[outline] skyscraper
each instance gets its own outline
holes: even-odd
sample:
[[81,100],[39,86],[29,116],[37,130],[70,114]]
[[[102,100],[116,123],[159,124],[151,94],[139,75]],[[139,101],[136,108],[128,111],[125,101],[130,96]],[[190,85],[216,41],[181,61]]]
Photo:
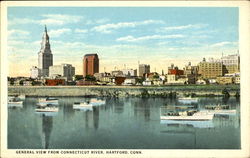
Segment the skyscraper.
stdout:
[[45,25],[45,29],[42,39],[40,52],[39,50],[38,55],[38,67],[41,71],[41,76],[46,77],[44,76],[49,76],[49,66],[52,66],[53,64],[53,54],[51,52],[49,40],[49,37],[47,33],[47,29]]
[[142,77],[143,77],[144,74],[149,73],[150,73],[150,65],[142,64],[140,64],[139,67],[139,76]]
[[87,75],[92,75],[93,77],[94,73],[99,73],[99,59],[97,54],[87,54],[84,56],[83,63],[83,76],[85,77]]

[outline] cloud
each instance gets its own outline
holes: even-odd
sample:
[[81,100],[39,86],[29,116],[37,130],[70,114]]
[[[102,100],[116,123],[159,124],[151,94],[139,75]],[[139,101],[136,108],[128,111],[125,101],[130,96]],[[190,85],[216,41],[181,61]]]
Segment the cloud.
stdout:
[[107,22],[110,21],[109,19],[105,18],[101,19],[93,20],[87,20],[86,24],[89,25],[98,24],[102,24]]
[[221,42],[210,45],[210,47],[222,47],[226,45],[233,45],[234,46],[238,44],[238,42],[233,42],[223,41],[225,42]]
[[110,24],[100,25],[93,28],[92,30],[103,33],[111,33],[112,31],[113,30],[123,28],[132,28],[137,26],[153,24],[160,24],[164,23],[164,21],[158,20],[146,20],[144,21],[127,22],[113,23]]
[[42,15],[45,19],[40,20],[39,23],[43,25],[47,24],[48,25],[62,25],[70,23],[76,23],[83,19],[83,17],[81,16],[72,15],[60,14],[44,14],[46,15]]
[[9,25],[29,24],[33,24],[48,25],[62,25],[72,23],[76,23],[80,22],[83,18],[82,16],[73,15],[61,14],[45,14],[40,16],[42,17],[42,18],[38,20],[31,19],[27,18],[19,18],[9,19],[8,22]]
[[67,28],[61,28],[63,29],[51,30],[48,32],[49,36],[54,37],[58,37],[62,35],[63,34],[71,32],[71,29]]
[[37,23],[37,21],[32,19],[26,18],[14,18],[10,20],[8,20],[8,25],[15,25],[16,23],[16,25],[20,24],[24,24]]
[[198,29],[208,26],[205,24],[190,24],[186,25],[174,26],[167,27],[164,27],[157,31],[163,32],[161,31],[169,31],[178,30],[193,29]]
[[11,30],[9,30],[8,33],[8,40],[15,39],[27,39],[30,34],[28,31],[13,29]]
[[122,41],[131,42],[135,42],[147,40],[163,39],[172,39],[179,38],[183,38],[186,36],[179,34],[175,34],[177,35],[154,35],[148,36],[136,37],[138,38],[131,36],[121,37],[115,40],[118,41]]
[[89,31],[86,29],[75,29],[74,31],[77,33],[87,33]]

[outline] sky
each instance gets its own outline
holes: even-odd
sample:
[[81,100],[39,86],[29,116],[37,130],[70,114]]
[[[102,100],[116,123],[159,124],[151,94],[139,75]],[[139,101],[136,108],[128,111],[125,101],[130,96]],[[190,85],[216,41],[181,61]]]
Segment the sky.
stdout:
[[9,76],[30,76],[30,67],[38,65],[38,53],[41,47],[40,44],[45,25],[47,26],[48,34],[50,38],[51,50],[53,54],[53,62],[55,66],[63,63],[72,64],[76,69],[76,74],[82,74],[82,59],[85,54],[93,53],[97,53],[99,57],[100,72],[110,72],[115,68],[120,69],[129,68],[138,69],[138,64],[150,64],[151,71],[162,72],[167,72],[168,67],[173,63],[181,69],[190,62],[195,66],[204,58],[219,58],[223,55],[235,54],[238,50],[238,39],[239,41],[238,27],[239,15],[237,7],[8,7],[8,50],[7,54],[8,58],[8,72]]

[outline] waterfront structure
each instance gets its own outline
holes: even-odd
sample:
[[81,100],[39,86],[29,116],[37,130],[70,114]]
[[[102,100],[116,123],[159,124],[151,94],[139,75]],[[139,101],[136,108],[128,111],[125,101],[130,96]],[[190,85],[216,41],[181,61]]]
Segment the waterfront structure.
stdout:
[[54,78],[58,76],[65,77],[67,81],[72,80],[73,80],[73,76],[75,75],[75,67],[74,67],[70,64],[60,64],[62,65],[58,65],[50,66],[49,69],[49,77]]
[[86,75],[91,75],[92,77],[95,73],[99,73],[99,59],[97,54],[87,54],[84,56],[83,63],[83,77],[86,77]]
[[240,58],[239,54],[240,53],[226,56],[223,56],[222,55],[221,60],[224,66],[223,68],[223,72],[226,73],[233,73],[240,72]]
[[111,75],[115,77],[119,77],[123,76],[123,72],[119,70],[114,70],[116,71],[112,71],[111,74]]
[[168,74],[167,77],[167,82],[164,83],[169,84],[184,84],[188,83],[188,78],[187,77],[182,75],[183,76],[179,76],[174,74]]
[[198,79],[196,82],[196,84],[206,84],[206,81],[202,79]]
[[34,66],[30,69],[31,73],[30,77],[33,79],[40,78],[41,76],[41,69],[37,68],[39,67]]
[[211,60],[207,61],[205,60],[207,59],[203,58],[203,61],[198,64],[199,70],[199,74],[205,79],[215,78],[221,76],[223,76],[223,65],[221,61],[219,60],[209,59]]
[[139,76],[141,77],[145,76],[143,75],[146,74],[150,73],[150,65],[144,64],[139,64]]
[[32,86],[32,81],[23,81],[23,86]]
[[229,76],[230,77],[225,76],[221,76],[223,77],[218,77],[216,78],[216,82],[219,84],[230,84],[234,83],[234,78]]
[[97,85],[97,82],[95,81],[89,81],[83,80],[80,80],[76,81],[76,83],[77,86],[90,85]]
[[146,78],[146,80],[142,82],[143,86],[151,86],[152,85],[152,81],[148,78]]
[[136,70],[132,69],[123,69],[122,72],[125,77],[137,76],[137,70],[135,69]]
[[41,76],[44,77],[49,76],[49,67],[53,65],[53,55],[50,48],[49,36],[48,35],[46,26],[45,25],[45,29],[42,39],[40,52],[39,50],[38,55],[38,67],[41,71]]
[[94,76],[98,82],[98,79],[100,82],[100,79],[104,77],[108,77],[112,75],[111,74],[106,72],[102,73],[95,73]]
[[136,79],[134,78],[126,78],[124,81],[123,85],[135,85],[136,83]]
[[154,80],[152,81],[153,83],[153,85],[159,85],[157,86],[164,85],[164,81],[159,79]]
[[170,74],[175,75],[183,75],[184,73],[184,71],[182,70],[178,70],[180,69],[176,66],[173,65],[175,64],[171,64],[171,67],[168,67],[168,74],[172,75]]
[[114,81],[115,79],[114,83],[115,82],[116,85],[122,85],[124,82],[126,78],[127,77],[115,77]]
[[48,86],[54,86],[61,85],[65,85],[65,79],[46,79],[45,84]]

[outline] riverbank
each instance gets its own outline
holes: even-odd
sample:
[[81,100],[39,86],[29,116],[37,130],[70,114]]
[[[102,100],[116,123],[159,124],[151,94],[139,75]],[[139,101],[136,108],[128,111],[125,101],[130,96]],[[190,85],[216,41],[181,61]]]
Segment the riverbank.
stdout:
[[45,96],[89,96],[112,97],[166,97],[173,98],[178,95],[189,96],[228,96],[226,97],[233,96],[239,96],[240,92],[240,85],[173,85],[169,86],[148,86],[150,87],[142,86],[8,86],[8,95],[18,95],[23,94],[27,96],[36,96],[40,97]]

